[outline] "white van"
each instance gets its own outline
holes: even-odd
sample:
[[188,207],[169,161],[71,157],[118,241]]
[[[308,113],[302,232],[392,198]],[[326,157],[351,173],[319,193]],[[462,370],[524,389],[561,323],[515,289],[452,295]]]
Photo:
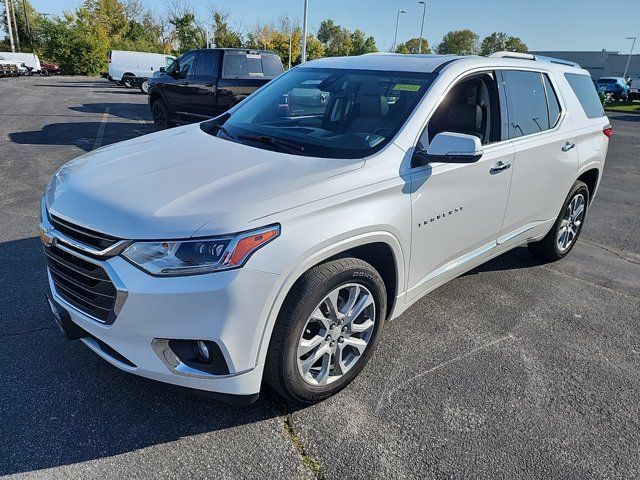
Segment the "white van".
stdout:
[[108,79],[119,84],[121,83],[128,87],[133,86],[133,80],[135,77],[148,78],[152,76],[154,72],[159,71],[161,67],[167,68],[173,61],[176,57],[169,55],[141,52],[112,50],[108,52],[109,72]]
[[23,63],[27,69],[29,75],[40,72],[42,68],[39,59],[37,55],[33,53],[4,52],[2,52],[2,57],[6,60],[8,60],[19,63]]

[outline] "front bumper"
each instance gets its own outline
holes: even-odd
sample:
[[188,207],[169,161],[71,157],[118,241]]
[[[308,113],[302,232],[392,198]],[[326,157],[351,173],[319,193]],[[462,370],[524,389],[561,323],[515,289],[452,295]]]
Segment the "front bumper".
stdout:
[[[74,255],[102,266],[119,290],[126,293],[124,303],[119,307],[117,317],[112,324],[101,323],[68,302],[56,291],[56,285],[49,272],[49,283],[53,299],[67,311],[72,322],[88,333],[80,339],[97,354],[120,369],[148,378],[172,384],[206,391],[245,396],[254,395],[259,392],[262,379],[263,366],[257,364],[258,353],[265,325],[279,276],[246,268],[201,275],[178,277],[152,277],[119,256],[103,259],[97,259],[74,251]],[[220,348],[228,369],[228,374],[216,375],[184,367],[166,352],[167,340],[208,340],[216,343]]]

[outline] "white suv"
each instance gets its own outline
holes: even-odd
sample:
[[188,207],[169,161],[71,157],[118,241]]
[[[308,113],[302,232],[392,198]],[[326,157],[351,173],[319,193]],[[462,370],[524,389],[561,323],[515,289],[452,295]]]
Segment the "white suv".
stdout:
[[93,151],[63,166],[52,179],[43,198],[40,233],[47,258],[51,308],[69,338],[80,338],[90,349],[119,368],[152,379],[211,392],[242,402],[257,398],[263,379],[284,397],[297,402],[315,402],[332,395],[351,382],[372,355],[385,321],[398,316],[429,291],[490,259],[524,243],[543,260],[562,259],[574,246],[601,178],[611,130],[587,71],[560,61],[507,53],[487,57],[378,54],[312,61],[284,73],[220,117],[198,124],[159,132]]

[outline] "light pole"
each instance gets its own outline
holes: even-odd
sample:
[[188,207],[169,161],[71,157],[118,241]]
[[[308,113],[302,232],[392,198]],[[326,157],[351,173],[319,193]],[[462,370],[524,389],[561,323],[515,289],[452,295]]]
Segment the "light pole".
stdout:
[[7,21],[7,28],[10,40],[11,51],[15,53],[15,48],[12,27],[11,16],[11,12],[9,8],[9,0],[5,0],[5,10]]
[[398,8],[397,15],[396,26],[395,30],[394,39],[392,50],[395,54],[396,48],[397,36],[398,30],[399,18],[400,14],[403,14],[407,12]]
[[626,37],[627,40],[633,40],[632,46],[629,55],[624,72],[623,77],[626,81],[626,77],[627,73],[630,63],[633,52],[637,38],[638,37]]
[[303,25],[302,46],[301,59],[301,63],[306,62],[306,55],[307,33],[307,20],[308,4],[308,0],[304,0],[304,4]]
[[422,50],[422,44],[423,36],[424,24],[426,12],[426,1],[419,1],[418,4],[422,4],[423,6],[423,13],[421,26],[419,42],[419,49],[418,54],[421,54]]
[[286,17],[286,20],[288,20],[289,40],[289,50],[288,65],[288,69],[291,69],[292,53],[292,18],[290,17]]

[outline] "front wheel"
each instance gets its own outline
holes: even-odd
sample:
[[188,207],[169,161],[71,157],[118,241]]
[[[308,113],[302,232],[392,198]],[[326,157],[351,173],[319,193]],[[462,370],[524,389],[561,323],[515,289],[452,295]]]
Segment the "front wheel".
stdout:
[[555,261],[561,259],[569,253],[575,244],[579,236],[583,226],[587,208],[589,203],[589,191],[587,185],[580,181],[576,181],[568,195],[556,220],[552,228],[544,238],[540,241],[528,244],[529,250],[536,256],[544,260],[551,261]]
[[289,293],[278,316],[272,335],[265,367],[266,382],[282,396],[289,401],[306,404],[318,402],[338,392],[352,381],[364,367],[375,350],[386,315],[386,293],[384,283],[379,274],[370,264],[356,258],[341,258],[324,263],[312,268],[301,277]]
[[161,130],[169,128],[173,126],[168,108],[162,99],[158,99],[153,102],[151,107],[153,122],[156,127]]
[[41,76],[45,77],[49,75],[49,72],[45,69],[41,69],[39,73],[40,73]]
[[149,88],[148,81],[145,81],[140,84],[140,89],[142,93],[147,94],[148,94],[149,90]]

